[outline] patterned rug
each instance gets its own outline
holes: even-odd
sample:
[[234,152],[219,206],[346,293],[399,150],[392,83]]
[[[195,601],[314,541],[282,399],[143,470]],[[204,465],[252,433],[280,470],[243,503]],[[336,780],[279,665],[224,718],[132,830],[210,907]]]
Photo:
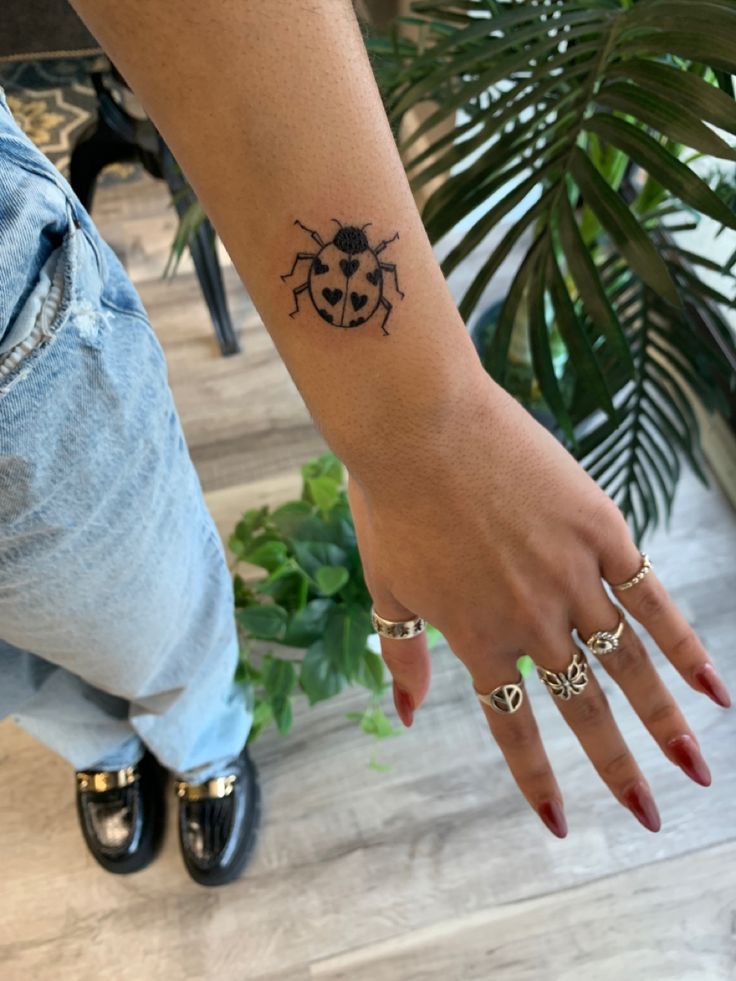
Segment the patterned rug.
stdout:
[[[90,70],[102,70],[109,64],[103,54],[65,59],[57,58],[42,60],[0,60],[0,84],[4,89],[9,106],[20,127],[67,178],[71,152],[81,133],[90,126],[96,116],[96,97],[89,75]],[[100,175],[98,187],[110,183],[131,182],[139,179],[143,172],[139,164],[122,163],[110,165]]]

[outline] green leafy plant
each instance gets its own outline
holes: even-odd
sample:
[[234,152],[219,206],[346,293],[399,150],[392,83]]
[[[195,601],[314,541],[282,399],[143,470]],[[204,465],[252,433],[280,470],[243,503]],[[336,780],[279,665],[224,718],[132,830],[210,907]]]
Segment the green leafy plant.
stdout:
[[[675,236],[706,214],[734,230],[736,211],[690,166],[697,155],[736,161],[728,136],[736,135],[736,108],[730,75],[736,71],[736,2],[728,0],[416,0],[410,17],[398,19],[390,35],[368,38],[376,73],[401,150],[415,193],[442,175],[427,197],[421,214],[431,241],[438,242],[461,225],[464,233],[442,261],[447,276],[472,255],[482,260],[460,303],[461,314],[470,321],[495,274],[517,244],[524,249],[507,294],[493,315],[481,311],[476,339],[488,372],[532,407],[544,407],[562,440],[625,511],[638,540],[670,511],[683,457],[705,481],[694,402],[724,414],[735,382],[729,360],[736,348],[722,308],[733,308],[732,292],[704,284],[697,269],[715,269],[733,281],[730,265],[679,247]],[[410,110],[427,101],[433,106],[417,125],[400,127]],[[502,222],[503,237],[487,244]],[[438,136],[437,125],[452,121]]]
[[[248,685],[252,694],[254,719],[249,738],[250,742],[273,723],[284,736],[293,728],[293,698],[305,697],[311,705],[337,695],[352,683],[363,687],[370,693],[364,711],[345,714],[377,741],[400,733],[385,714],[380,703],[389,686],[370,621],[371,599],[365,583],[340,462],[333,454],[327,453],[302,466],[302,496],[272,509],[268,506],[246,511],[227,542],[233,557],[235,607],[241,647],[236,679]],[[525,677],[534,669],[533,661],[524,654],[516,664]],[[438,630],[427,624],[427,635],[430,648],[442,640]],[[243,565],[262,568],[264,574],[243,576]],[[373,757],[368,764],[378,770],[388,769]]]
[[[292,727],[292,701],[303,695],[311,705],[336,695],[352,682],[362,686],[370,693],[365,712],[349,714],[368,735],[381,739],[397,732],[381,708],[381,699],[387,686],[382,657],[371,648],[370,597],[366,587],[339,460],[331,454],[326,454],[302,466],[303,491],[300,498],[272,509],[267,506],[245,512],[227,543],[234,558],[234,586],[236,613],[241,642],[241,656],[237,677],[251,684],[254,695],[254,721],[250,738],[254,739],[272,722],[283,735]],[[246,578],[242,573],[243,563],[263,569],[264,575]]]

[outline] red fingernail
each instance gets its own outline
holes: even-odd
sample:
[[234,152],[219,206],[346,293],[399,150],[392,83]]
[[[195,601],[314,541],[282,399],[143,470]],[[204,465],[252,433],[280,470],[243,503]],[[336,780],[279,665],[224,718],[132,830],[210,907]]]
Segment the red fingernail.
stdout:
[[691,736],[685,734],[668,740],[667,746],[674,760],[692,780],[703,786],[709,786],[712,781],[709,769],[695,741]]
[[721,707],[727,708],[731,706],[731,698],[727,688],[712,664],[707,663],[701,668],[695,672],[694,677],[700,684],[708,696]]
[[539,805],[538,812],[540,818],[551,832],[559,838],[565,838],[568,830],[565,815],[562,805],[555,799],[549,799],[544,801]]
[[638,781],[626,790],[622,796],[624,802],[641,824],[649,830],[655,832],[659,831],[662,823],[655,803],[646,784],[642,781]]
[[393,687],[394,701],[397,712],[402,722],[406,727],[410,727],[413,723],[414,705],[413,700],[410,694],[394,682]]

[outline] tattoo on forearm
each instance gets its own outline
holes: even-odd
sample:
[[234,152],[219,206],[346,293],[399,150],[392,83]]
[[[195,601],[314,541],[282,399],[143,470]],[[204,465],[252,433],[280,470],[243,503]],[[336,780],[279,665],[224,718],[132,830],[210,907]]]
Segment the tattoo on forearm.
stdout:
[[378,258],[388,245],[399,238],[399,232],[371,247],[364,230],[371,222],[360,227],[345,225],[333,218],[339,228],[332,240],[326,243],[317,231],[308,228],[297,218],[294,223],[307,232],[319,247],[317,251],[297,253],[290,272],[281,276],[283,281],[293,276],[299,263],[309,259],[309,270],[306,281],[292,290],[296,308],[289,314],[293,318],[299,311],[299,296],[307,291],[313,307],[323,319],[334,326],[345,328],[357,327],[369,321],[380,307],[384,313],[380,326],[384,335],[389,335],[385,325],[394,306],[384,294],[384,273],[392,274],[394,288],[403,300],[404,294],[399,287],[396,265]]

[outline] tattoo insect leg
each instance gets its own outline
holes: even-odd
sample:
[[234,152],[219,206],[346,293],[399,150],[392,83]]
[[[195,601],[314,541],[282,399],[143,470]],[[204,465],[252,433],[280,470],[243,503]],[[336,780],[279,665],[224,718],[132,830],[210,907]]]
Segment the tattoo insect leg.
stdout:
[[385,263],[381,262],[379,264],[382,270],[392,273],[394,277],[396,290],[403,299],[405,294],[401,290],[398,283],[398,278],[397,273],[396,264],[392,263]]
[[390,239],[381,241],[374,250],[374,253],[377,255],[381,253],[390,243],[398,239],[399,239],[399,234],[397,231],[394,236]]
[[314,259],[317,253],[301,252],[297,254],[290,272],[286,274],[281,275],[282,280],[291,277],[293,275],[297,265],[300,260],[307,259]]
[[292,319],[299,311],[299,307],[298,298],[301,293],[308,289],[310,283],[306,282],[293,289],[293,293],[295,304],[295,308],[289,315]]
[[300,220],[296,219],[294,223],[299,226],[304,230],[313,238],[320,248],[323,248],[325,244],[318,232],[309,228],[303,224]]
[[392,310],[392,305],[386,298],[382,296],[378,304],[385,307],[386,313],[381,324],[381,329],[384,335],[388,335],[390,333],[386,330],[385,325]]

